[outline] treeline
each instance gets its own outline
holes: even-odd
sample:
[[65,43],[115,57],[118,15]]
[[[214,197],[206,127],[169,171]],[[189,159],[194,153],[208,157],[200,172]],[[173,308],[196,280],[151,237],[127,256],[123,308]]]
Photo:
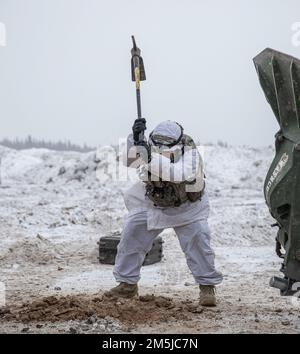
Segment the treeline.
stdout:
[[54,142],[36,139],[32,138],[30,135],[25,139],[20,139],[16,138],[13,140],[6,138],[0,141],[0,145],[10,148],[18,150],[34,148],[44,148],[59,151],[67,151],[88,152],[96,149],[84,144],[83,146],[71,143],[70,141],[62,142],[63,141]]

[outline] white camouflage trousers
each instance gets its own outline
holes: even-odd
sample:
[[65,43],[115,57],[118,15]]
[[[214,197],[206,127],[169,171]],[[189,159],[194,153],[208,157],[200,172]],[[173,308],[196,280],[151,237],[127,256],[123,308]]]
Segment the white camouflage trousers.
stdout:
[[[119,245],[113,273],[117,282],[123,282],[131,284],[136,284],[140,278],[140,271],[146,255],[151,249],[154,240],[164,229],[147,230],[147,212],[143,211],[135,214],[130,215],[126,218],[122,235]],[[207,220],[203,219],[183,226],[174,227],[174,230],[178,237],[180,245],[185,255],[188,266],[197,283],[203,285],[216,285],[222,282],[222,274],[215,269],[214,260],[215,255],[210,245],[210,232]]]

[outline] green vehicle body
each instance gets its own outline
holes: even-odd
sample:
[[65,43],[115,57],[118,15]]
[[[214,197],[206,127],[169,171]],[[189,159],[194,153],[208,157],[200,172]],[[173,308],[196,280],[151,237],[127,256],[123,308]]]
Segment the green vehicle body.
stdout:
[[[265,180],[264,189],[265,199],[271,214],[278,222],[274,225],[279,227],[276,239],[276,251],[279,257],[283,258],[282,270],[284,278],[274,277],[270,280],[270,285],[279,289],[282,295],[295,295],[300,285],[300,250],[300,60],[290,56],[271,49],[266,49],[253,59],[261,86],[278,122],[280,129],[275,138],[276,154]],[[283,248],[285,253],[280,253]]]

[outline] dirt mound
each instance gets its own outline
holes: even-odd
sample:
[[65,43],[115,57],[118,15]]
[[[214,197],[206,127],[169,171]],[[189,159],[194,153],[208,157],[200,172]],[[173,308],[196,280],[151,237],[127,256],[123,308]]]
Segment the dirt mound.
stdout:
[[23,240],[19,240],[14,243],[10,245],[9,249],[0,254],[0,261],[4,261],[12,263],[18,263],[22,264],[24,263],[41,264],[39,265],[46,264],[57,263],[63,259],[64,254],[63,245],[56,245],[52,242],[38,233],[37,236],[33,238],[26,238]]
[[165,322],[171,320],[187,320],[191,317],[192,313],[199,313],[203,310],[191,304],[191,301],[177,302],[169,298],[151,295],[142,296],[132,299],[109,299],[105,297],[97,295],[71,295],[64,297],[51,296],[31,303],[25,303],[18,307],[10,307],[6,308],[0,312],[0,319],[8,321],[16,321],[25,323],[37,321],[49,322],[76,320],[87,320],[92,316],[99,318],[104,318],[109,317],[117,320],[126,325],[145,324],[150,324],[153,322]]

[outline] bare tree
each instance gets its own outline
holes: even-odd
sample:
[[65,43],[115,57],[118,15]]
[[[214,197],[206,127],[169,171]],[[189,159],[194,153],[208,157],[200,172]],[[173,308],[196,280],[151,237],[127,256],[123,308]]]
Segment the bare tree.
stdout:
[[95,148],[88,146],[85,142],[83,146],[76,144],[71,143],[69,140],[64,142],[60,141],[56,142],[46,141],[42,139],[41,140],[33,138],[30,134],[24,140],[16,138],[12,140],[5,138],[0,141],[0,145],[10,148],[18,150],[36,148],[44,148],[59,151],[69,151],[88,152],[96,149]]

